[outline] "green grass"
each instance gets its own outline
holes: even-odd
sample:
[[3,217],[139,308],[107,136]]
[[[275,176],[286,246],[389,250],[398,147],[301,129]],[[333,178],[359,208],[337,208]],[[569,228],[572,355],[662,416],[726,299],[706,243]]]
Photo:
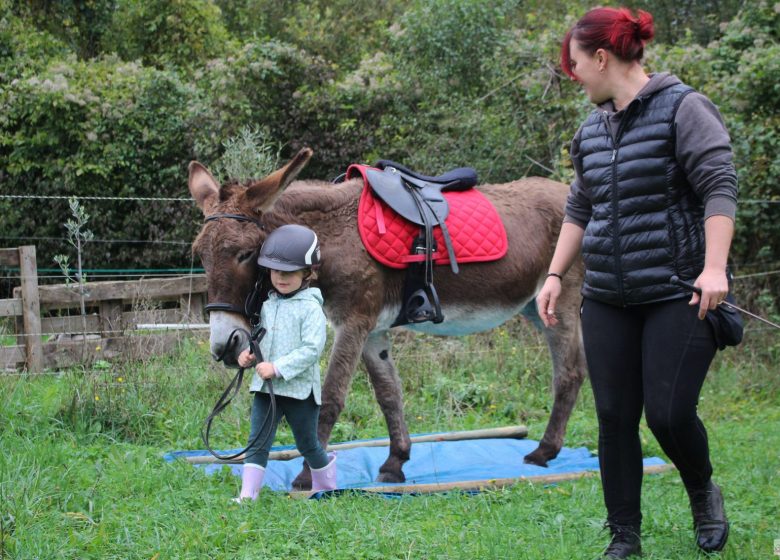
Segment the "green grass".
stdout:
[[[200,449],[199,426],[231,374],[210,360],[204,341],[186,340],[175,357],[84,371],[74,370],[58,376],[0,376],[0,559],[143,558],[317,558],[392,559],[479,558],[564,559],[597,558],[609,538],[601,526],[605,516],[598,477],[551,485],[522,483],[508,488],[472,495],[459,492],[397,499],[351,494],[324,500],[296,500],[265,490],[255,504],[239,506],[228,501],[238,492],[239,480],[226,471],[210,477],[182,462],[166,463],[161,455],[176,449]],[[520,319],[488,334],[452,339],[396,334],[395,358],[404,379],[407,421],[412,432],[465,429],[525,423],[532,439],[540,438],[551,404],[548,358],[540,336]],[[745,346],[719,354],[703,390],[700,411],[709,432],[716,479],[723,487],[733,530],[723,559],[772,559],[773,541],[780,538],[780,457],[780,383],[776,369],[780,347],[776,339],[747,337]],[[643,497],[645,559],[703,559],[695,548],[686,496],[675,471],[645,478]],[[385,436],[387,431],[363,371],[359,369],[332,440]],[[596,448],[597,434],[592,395],[586,383],[567,431],[567,446]],[[247,436],[249,399],[244,395],[221,418],[213,439],[224,446],[241,445]],[[664,456],[648,429],[642,427],[645,455]],[[280,430],[276,443],[293,443],[289,428]]]

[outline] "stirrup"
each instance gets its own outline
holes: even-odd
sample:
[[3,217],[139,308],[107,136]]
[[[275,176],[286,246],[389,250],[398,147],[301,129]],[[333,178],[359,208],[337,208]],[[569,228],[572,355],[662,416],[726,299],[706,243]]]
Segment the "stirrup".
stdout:
[[[428,321],[439,323],[443,321],[443,317],[436,292],[434,287],[431,285],[423,289],[416,290],[408,299],[405,305],[405,314],[406,318],[409,323],[420,323]],[[428,292],[430,290],[430,298]]]

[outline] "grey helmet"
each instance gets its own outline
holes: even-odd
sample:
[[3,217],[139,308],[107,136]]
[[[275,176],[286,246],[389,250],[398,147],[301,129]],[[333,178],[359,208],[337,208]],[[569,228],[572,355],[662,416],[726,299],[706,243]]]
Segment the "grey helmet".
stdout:
[[320,263],[320,248],[317,236],[313,230],[301,225],[288,224],[278,228],[269,234],[262,246],[258,258],[257,263],[261,266],[271,269],[283,271],[292,271],[315,267]]

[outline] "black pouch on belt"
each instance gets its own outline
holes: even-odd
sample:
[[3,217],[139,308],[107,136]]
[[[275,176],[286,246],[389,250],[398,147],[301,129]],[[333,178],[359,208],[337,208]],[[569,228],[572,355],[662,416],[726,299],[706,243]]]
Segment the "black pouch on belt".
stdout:
[[[743,321],[740,313],[727,305],[722,304],[717,306],[715,310],[709,310],[706,315],[706,319],[712,327],[717,346],[719,350],[723,350],[727,346],[735,346],[741,343],[743,336]],[[732,303],[736,303],[732,294],[728,293],[725,299],[726,302]]]

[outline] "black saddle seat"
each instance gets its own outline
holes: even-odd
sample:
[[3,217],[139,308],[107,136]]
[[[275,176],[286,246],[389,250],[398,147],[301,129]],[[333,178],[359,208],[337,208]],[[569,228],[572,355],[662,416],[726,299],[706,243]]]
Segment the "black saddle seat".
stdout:
[[427,183],[434,183],[442,186],[441,190],[445,191],[450,190],[462,191],[474,187],[478,181],[477,173],[475,169],[468,167],[454,169],[438,176],[428,176],[414,171],[398,163],[388,160],[379,160],[375,167],[383,170],[387,167],[395,168],[403,174]]

